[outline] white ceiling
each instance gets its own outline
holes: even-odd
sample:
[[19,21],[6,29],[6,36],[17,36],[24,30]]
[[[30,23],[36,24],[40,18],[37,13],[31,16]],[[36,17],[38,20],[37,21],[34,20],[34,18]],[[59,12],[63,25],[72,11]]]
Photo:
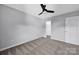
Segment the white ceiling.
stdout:
[[6,4],[7,6],[17,9],[26,13],[28,13],[41,18],[45,18],[58,15],[65,13],[74,11],[79,10],[79,4],[46,4],[46,8],[50,10],[54,10],[56,12],[52,14],[44,12],[43,14],[39,16],[38,14],[42,11],[42,10],[39,4]]

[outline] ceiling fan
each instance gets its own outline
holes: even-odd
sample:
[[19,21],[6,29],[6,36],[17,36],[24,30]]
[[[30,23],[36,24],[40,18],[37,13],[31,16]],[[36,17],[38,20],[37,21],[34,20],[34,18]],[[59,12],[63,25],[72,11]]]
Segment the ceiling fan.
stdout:
[[54,13],[55,11],[50,10],[46,9],[46,5],[42,4],[40,4],[41,8],[42,8],[42,12],[37,15],[39,15],[43,14],[44,10],[45,11],[48,13]]

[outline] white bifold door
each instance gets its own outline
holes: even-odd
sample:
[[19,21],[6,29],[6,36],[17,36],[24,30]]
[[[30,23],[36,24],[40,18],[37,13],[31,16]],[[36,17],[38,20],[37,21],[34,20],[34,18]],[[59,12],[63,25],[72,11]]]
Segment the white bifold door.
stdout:
[[72,17],[66,18],[65,23],[65,42],[66,42],[79,45],[79,16],[76,16]]

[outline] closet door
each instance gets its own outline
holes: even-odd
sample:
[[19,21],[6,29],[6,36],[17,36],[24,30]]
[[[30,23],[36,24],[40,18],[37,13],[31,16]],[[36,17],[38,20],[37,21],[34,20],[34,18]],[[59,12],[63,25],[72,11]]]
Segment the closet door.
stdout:
[[79,35],[78,36],[79,32],[78,30],[79,28],[79,16],[74,16],[76,17],[70,17],[65,20],[65,42],[71,43],[74,44],[79,44],[79,39],[78,41]]

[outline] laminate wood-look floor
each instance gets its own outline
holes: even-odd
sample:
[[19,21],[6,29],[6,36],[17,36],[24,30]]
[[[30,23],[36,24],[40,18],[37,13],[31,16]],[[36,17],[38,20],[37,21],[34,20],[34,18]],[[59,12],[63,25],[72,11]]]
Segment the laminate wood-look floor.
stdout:
[[11,48],[4,51],[0,52],[1,55],[79,55],[79,46],[77,45],[75,45],[63,42],[51,39],[41,37],[41,38],[34,40],[30,42],[28,42],[24,44]]

